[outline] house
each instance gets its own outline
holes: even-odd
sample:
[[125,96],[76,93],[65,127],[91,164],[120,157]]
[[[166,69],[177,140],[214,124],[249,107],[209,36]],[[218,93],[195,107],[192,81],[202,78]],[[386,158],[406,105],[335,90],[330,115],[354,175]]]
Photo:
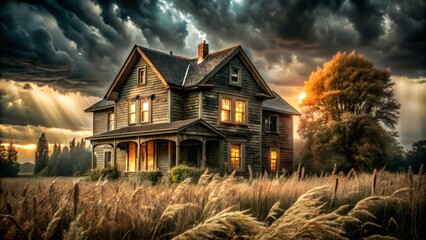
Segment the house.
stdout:
[[91,141],[93,152],[92,168],[101,168],[116,165],[120,171],[132,172],[156,169],[167,172],[174,166],[183,163],[196,166],[217,168],[230,172],[234,170],[241,174],[247,174],[249,164],[254,172],[292,170],[293,152],[293,128],[292,115],[301,115],[276,93],[271,90],[240,45],[210,54],[207,42],[203,41],[198,46],[198,58],[187,58],[164,53],[135,45],[103,99],[85,110],[93,113],[93,136],[86,138]]

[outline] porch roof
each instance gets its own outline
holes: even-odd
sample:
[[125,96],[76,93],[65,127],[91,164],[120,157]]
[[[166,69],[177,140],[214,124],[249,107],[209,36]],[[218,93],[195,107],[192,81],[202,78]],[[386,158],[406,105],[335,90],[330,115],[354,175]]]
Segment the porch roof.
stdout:
[[196,119],[191,119],[176,121],[165,123],[149,124],[135,125],[122,128],[95,135],[84,139],[89,140],[101,140],[117,138],[133,137],[144,136],[151,136],[163,134],[176,134],[181,132],[190,127],[198,124],[205,128],[209,130],[219,137],[225,137],[225,135],[221,132],[203,120],[198,118],[194,118]]

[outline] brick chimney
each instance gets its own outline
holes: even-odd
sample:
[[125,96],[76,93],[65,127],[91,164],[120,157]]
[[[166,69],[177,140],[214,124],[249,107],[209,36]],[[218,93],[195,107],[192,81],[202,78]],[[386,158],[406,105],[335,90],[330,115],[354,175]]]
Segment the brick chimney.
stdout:
[[198,45],[198,63],[202,62],[204,59],[209,53],[209,48],[207,42],[206,44],[206,40],[201,40],[203,41],[199,44]]

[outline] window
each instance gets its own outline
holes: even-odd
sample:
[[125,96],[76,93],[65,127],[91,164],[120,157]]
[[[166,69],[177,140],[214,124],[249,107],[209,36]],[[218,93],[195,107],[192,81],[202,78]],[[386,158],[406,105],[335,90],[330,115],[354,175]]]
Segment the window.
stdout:
[[138,84],[141,85],[146,84],[146,67],[141,67],[143,68],[138,68]]
[[241,86],[241,72],[240,68],[234,66],[230,66],[229,71],[229,84],[232,85],[237,86]]
[[240,144],[231,144],[230,147],[230,169],[233,170],[241,170],[242,156],[242,145]]
[[230,122],[231,120],[231,99],[226,98],[222,98],[221,105],[221,121],[226,122]]
[[114,123],[115,117],[114,113],[108,113],[108,131],[110,131],[114,130]]
[[264,131],[267,132],[279,133],[278,128],[279,119],[278,115],[265,115],[264,118]]
[[234,97],[221,97],[220,100],[219,118],[221,122],[229,123],[244,124],[247,122],[246,115],[247,117],[247,106],[246,101],[242,100],[238,100]]
[[141,148],[141,170],[154,170],[155,165],[154,162],[154,141],[150,141],[142,143]]
[[271,172],[276,172],[277,168],[278,152],[277,150],[270,150],[270,156],[271,168]]
[[235,101],[235,122],[238,123],[244,123],[245,121],[245,101],[243,101],[237,100],[239,101]]
[[141,121],[142,123],[146,123],[150,122],[150,101],[142,101],[141,104]]
[[136,148],[137,144],[132,142],[127,146],[129,146],[128,151],[128,171],[131,172],[136,171]]
[[136,106],[135,102],[129,102],[129,124],[135,124],[136,122]]
[[104,166],[106,167],[110,167],[111,165],[112,154],[111,151],[108,151],[104,152]]

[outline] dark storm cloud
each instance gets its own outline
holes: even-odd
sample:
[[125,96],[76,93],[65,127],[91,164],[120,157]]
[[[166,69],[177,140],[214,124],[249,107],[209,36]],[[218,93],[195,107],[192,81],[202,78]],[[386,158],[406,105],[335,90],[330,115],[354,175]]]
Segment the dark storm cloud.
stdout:
[[[265,57],[267,62],[259,62],[261,71],[266,75],[273,65],[282,60],[282,68],[288,68],[291,64],[293,55],[298,56],[301,63],[305,65],[295,79],[285,79],[283,83],[293,83],[300,85],[309,76],[310,72],[327,60],[338,51],[349,51],[356,50],[375,62],[380,67],[391,67],[393,74],[417,77],[425,75],[426,57],[420,52],[425,52],[426,44],[425,36],[426,32],[425,2],[420,0],[401,1],[370,1],[366,0],[356,1],[327,0],[323,1],[273,1],[261,2],[252,0],[244,1],[218,1],[206,3],[202,1],[186,1],[176,0],[173,5],[192,19],[198,28],[207,33],[207,38],[223,45],[223,42],[241,43],[248,49],[254,52],[257,57]],[[272,77],[272,82],[278,83],[281,79]]]
[[[161,9],[162,4],[157,1],[148,1],[137,3],[130,1],[117,2],[103,1],[95,2],[80,0],[78,1],[23,1],[19,2],[7,1],[1,3],[0,16],[1,20],[0,31],[2,42],[0,49],[1,58],[0,62],[1,78],[24,82],[34,82],[48,85],[64,91],[78,91],[86,94],[101,96],[114,78],[131,48],[135,44],[146,44],[144,36],[150,47],[161,48],[165,46],[178,49],[184,47],[184,43],[187,33],[185,21],[178,20],[169,13],[163,13]],[[129,28],[129,24],[137,25],[134,29]],[[134,36],[143,36],[138,38]]]

